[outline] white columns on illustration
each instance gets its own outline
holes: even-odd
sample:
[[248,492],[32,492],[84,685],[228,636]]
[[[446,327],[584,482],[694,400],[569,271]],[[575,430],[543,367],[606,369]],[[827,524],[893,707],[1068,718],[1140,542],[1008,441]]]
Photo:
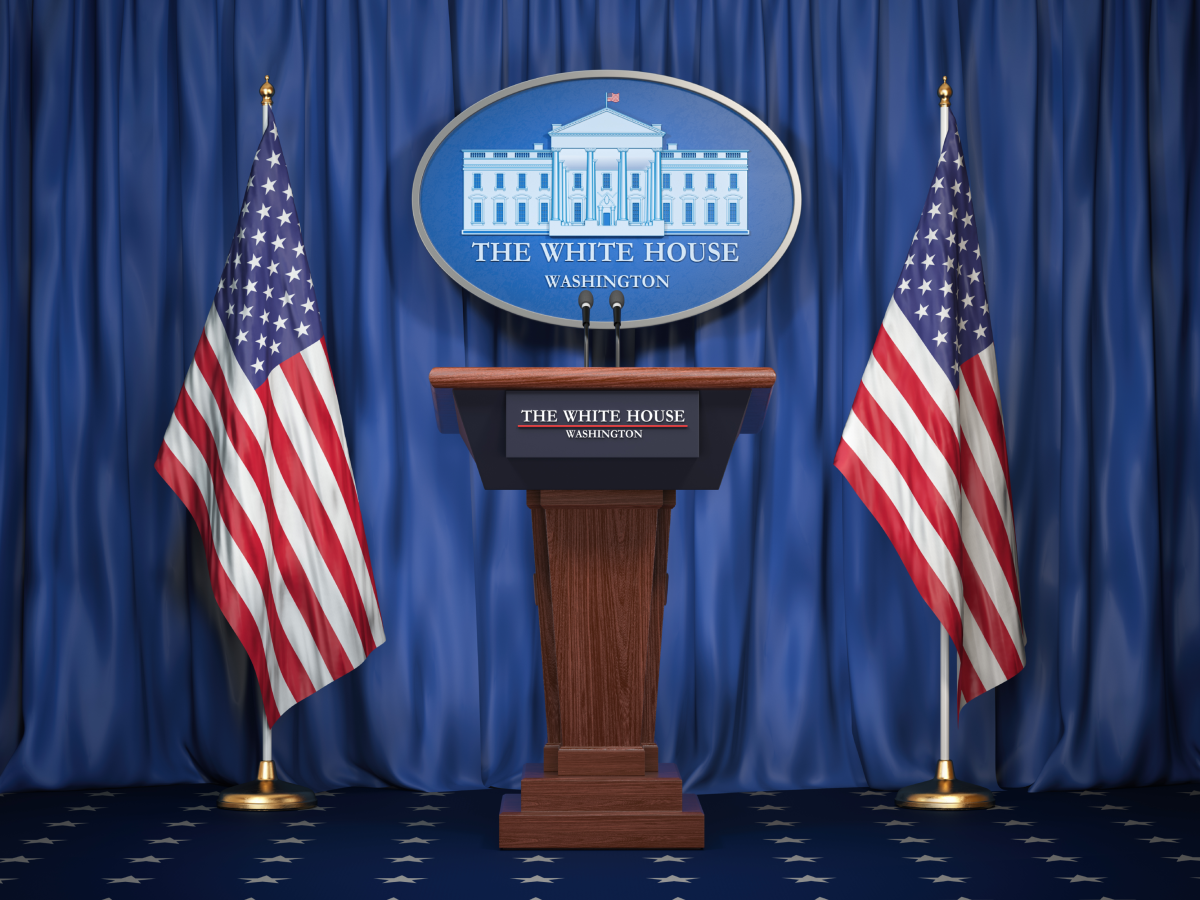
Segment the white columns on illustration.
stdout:
[[463,234],[583,238],[748,234],[748,149],[679,149],[679,143],[663,143],[668,134],[660,124],[646,124],[607,107],[571,123],[550,125],[548,142],[525,144],[532,149],[463,148]]

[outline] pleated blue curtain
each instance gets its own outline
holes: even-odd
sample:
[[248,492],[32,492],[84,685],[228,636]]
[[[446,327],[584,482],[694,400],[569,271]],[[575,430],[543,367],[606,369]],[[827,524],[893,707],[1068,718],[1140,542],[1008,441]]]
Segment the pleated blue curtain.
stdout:
[[[435,365],[577,365],[579,334],[507,315],[461,292],[433,263],[415,235],[409,195],[417,161],[437,130],[473,101],[527,78],[587,68],[634,69],[680,77],[724,93],[766,121],[788,146],[801,177],[804,210],[793,246],[769,277],[740,299],[683,323],[626,333],[638,365],[773,366],[780,375],[763,434],[739,439],[721,490],[681,494],[673,516],[657,739],[696,791],[904,784],[929,778],[936,750],[937,627],[879,528],[832,466],[833,452],[921,208],[937,152],[936,85],[948,75],[974,189],[1006,414],[1029,662],[1021,676],[966,707],[952,737],[958,772],[982,784],[1053,789],[1200,778],[1200,408],[1200,144],[1194,98],[1200,30],[1194,3],[997,0],[992,2],[520,0],[237,3],[233,2],[5,2],[0,17],[0,409],[0,791],[247,778],[258,755],[257,695],[246,657],[213,603],[196,529],[151,465],[212,299],[261,124],[257,88],[266,73],[277,86],[276,112],[326,329],[389,641],[364,666],[290,711],[275,729],[280,774],[315,787],[384,784],[449,789],[516,784],[522,763],[539,758],[544,732],[529,513],[519,492],[484,492],[461,440],[436,433],[426,373]],[[611,361],[611,341],[598,335],[595,356]]]

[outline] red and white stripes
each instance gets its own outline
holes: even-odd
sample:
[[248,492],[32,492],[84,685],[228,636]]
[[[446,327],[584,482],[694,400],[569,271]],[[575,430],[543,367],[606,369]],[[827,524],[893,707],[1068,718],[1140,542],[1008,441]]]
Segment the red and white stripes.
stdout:
[[889,307],[849,416],[835,463],[888,534],[921,594],[947,630],[959,651],[958,707],[1013,676],[1023,668],[1025,638],[1020,606],[1011,498],[994,351],[992,344],[962,364],[957,392],[894,300]]
[[248,652],[258,677],[269,724],[295,703],[359,665],[384,637],[358,501],[324,341],[311,345],[276,367],[256,392],[239,366],[215,308],[211,311],[158,456],[156,468],[189,509],[203,536],[215,598]]

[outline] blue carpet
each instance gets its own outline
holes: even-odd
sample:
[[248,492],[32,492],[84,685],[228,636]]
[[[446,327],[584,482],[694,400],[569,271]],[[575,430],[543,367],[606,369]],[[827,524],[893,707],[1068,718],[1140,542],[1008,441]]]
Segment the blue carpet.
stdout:
[[1054,898],[1066,900],[1200,898],[1200,785],[1066,793],[1002,792],[997,810],[955,813],[896,810],[888,793],[847,789],[702,796],[708,847],[701,851],[498,851],[496,845],[500,790],[437,795],[395,790],[348,789],[320,795],[321,809],[297,813],[244,813],[215,809],[214,786],[188,785],[75,792],[14,794],[0,796],[0,900],[7,898],[207,898],[270,900],[274,898],[499,898],[503,900],[606,898],[665,900],[740,897],[846,900],[896,898],[995,900]]

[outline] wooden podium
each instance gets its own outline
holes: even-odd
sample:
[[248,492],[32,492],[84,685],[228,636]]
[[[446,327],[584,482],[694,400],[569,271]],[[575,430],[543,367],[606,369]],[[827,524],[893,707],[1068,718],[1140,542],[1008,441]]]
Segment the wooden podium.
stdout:
[[[670,519],[677,489],[718,489],[737,434],[760,430],[776,373],[772,369],[631,368],[437,368],[429,373],[440,431],[461,434],[478,467],[485,489],[525,489],[532,516],[535,565],[533,598],[538,607],[548,735],[541,764],[526,764],[520,795],[506,795],[500,810],[500,848],[703,848],[704,816],[696,795],[683,794],[680,774],[674,764],[660,763],[654,734],[663,610],[667,597],[667,559]],[[548,429],[535,435],[553,445],[564,424],[514,425],[511,398],[596,398],[597,393],[613,397],[614,413],[637,397],[681,397],[691,404],[686,423],[650,425],[633,440],[591,442],[587,451],[558,441],[575,456],[512,456],[514,428]],[[636,457],[640,447],[668,441],[650,428],[692,429],[690,456]],[[581,451],[625,454],[605,457],[580,456]],[[679,445],[683,430],[670,437]]]

